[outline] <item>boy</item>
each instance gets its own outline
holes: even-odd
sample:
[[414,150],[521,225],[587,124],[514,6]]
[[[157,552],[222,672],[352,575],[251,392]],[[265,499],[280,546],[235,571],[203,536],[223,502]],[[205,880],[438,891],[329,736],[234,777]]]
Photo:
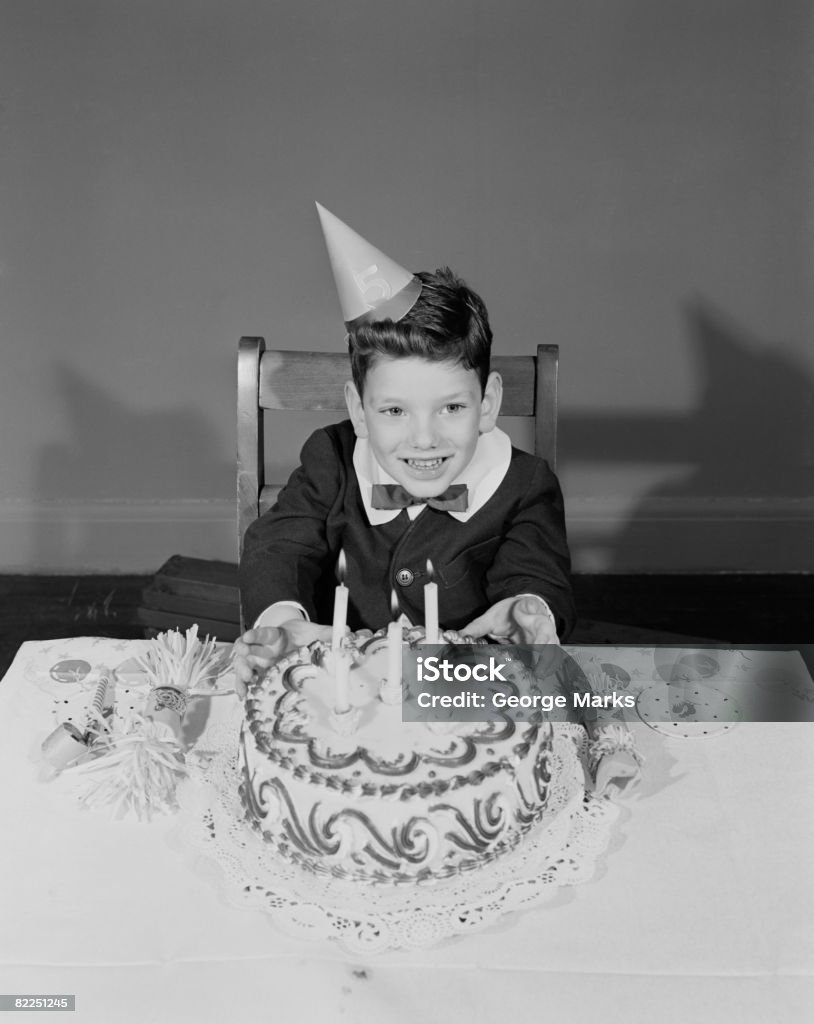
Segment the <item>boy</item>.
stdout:
[[571,630],[575,619],[561,491],[547,462],[513,448],[508,437],[496,427],[502,396],[501,377],[490,369],[491,332],[484,302],[448,269],[410,275],[320,207],[320,214],[346,322],[353,380],[345,384],[349,420],[315,432],[303,447],[300,464],[272,510],[247,529],[240,569],[241,598],[246,621],[255,624],[235,645],[235,671],[240,687],[287,651],[318,638],[329,638],[338,554],[344,552],[349,593],[348,624],[351,629],[384,627],[398,613],[415,623],[424,623],[423,593],[430,571],[438,585],[440,625],[472,635],[517,643],[556,643]]

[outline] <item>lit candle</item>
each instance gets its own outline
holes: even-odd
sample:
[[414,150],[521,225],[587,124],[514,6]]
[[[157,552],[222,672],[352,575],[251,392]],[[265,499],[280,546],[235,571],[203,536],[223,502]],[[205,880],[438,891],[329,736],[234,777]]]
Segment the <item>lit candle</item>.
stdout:
[[399,606],[396,594],[391,592],[391,608],[393,619],[389,624],[387,632],[388,654],[387,685],[390,689],[401,686],[402,648],[402,628],[399,616]]
[[337,575],[339,582],[335,590],[335,594],[332,629],[331,646],[334,651],[339,651],[345,634],[349,592],[344,583],[346,564],[343,548],[339,555],[337,566]]
[[425,627],[425,634],[426,642],[432,644],[439,643],[438,587],[434,580],[434,571],[432,563],[428,558],[427,563],[427,571],[430,581],[424,587]]
[[336,685],[335,694],[335,713],[340,714],[350,711],[349,688],[349,673],[351,661],[349,653],[340,648],[335,650],[333,661]]

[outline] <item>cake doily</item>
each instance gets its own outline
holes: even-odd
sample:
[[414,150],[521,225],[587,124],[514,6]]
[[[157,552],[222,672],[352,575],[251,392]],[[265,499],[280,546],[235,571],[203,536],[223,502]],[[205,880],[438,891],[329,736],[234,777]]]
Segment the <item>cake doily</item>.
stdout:
[[248,825],[238,795],[239,770],[237,751],[242,709],[236,708],[229,721],[214,725],[201,736],[188,760],[189,777],[179,788],[180,809],[169,841],[187,856],[194,856],[198,870],[215,882],[225,900],[235,907],[267,913],[278,928],[300,939],[337,942],[351,954],[367,955],[395,948],[429,947],[447,938],[483,930],[504,915],[541,904],[554,896],[559,886],[582,884],[594,876],[599,858],[607,849],[619,809],[612,801],[585,796],[583,765],[586,745],[582,728],[556,723],[552,764],[554,781],[549,805],[549,821],[512,851],[477,870],[451,879],[402,886],[357,884],[341,879],[316,875],[280,858]]

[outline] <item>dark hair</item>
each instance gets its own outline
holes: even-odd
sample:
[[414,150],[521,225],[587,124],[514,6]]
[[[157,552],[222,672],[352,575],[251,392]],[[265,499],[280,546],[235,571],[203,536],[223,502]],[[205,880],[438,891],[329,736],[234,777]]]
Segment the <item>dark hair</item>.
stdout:
[[431,361],[460,363],[464,368],[476,370],[483,392],[489,375],[492,335],[486,308],[481,298],[448,268],[440,268],[433,273],[420,272],[415,275],[422,283],[421,293],[415,304],[404,317],[397,321],[388,319],[359,324],[351,329],[348,336],[353,381],[361,397],[366,374],[377,356],[402,357],[417,356]]

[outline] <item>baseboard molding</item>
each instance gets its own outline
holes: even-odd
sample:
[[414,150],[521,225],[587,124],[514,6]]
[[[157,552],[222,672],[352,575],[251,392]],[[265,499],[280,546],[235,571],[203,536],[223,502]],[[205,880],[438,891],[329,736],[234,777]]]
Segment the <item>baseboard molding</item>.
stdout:
[[235,502],[225,500],[204,500],[190,499],[166,501],[148,500],[109,500],[0,501],[0,573],[152,573],[172,554],[179,552],[195,557],[232,561],[237,557]]
[[566,499],[568,519],[587,522],[619,524],[636,518],[669,522],[735,520],[761,522],[814,522],[814,497],[777,496],[769,497],[729,496],[647,496],[639,498],[616,495],[600,496],[574,496]]
[[575,570],[588,573],[759,572],[793,573],[814,571],[814,498],[729,496],[725,497],[679,496],[632,498],[616,496],[580,497],[566,499],[568,532]]
[[[567,520],[574,567],[577,572],[814,572],[814,498],[688,497],[655,497],[636,500],[615,496],[567,498]],[[112,499],[30,501],[9,499],[0,501],[0,573],[152,573],[174,552],[201,559],[236,560],[235,503],[227,499],[129,500]]]

